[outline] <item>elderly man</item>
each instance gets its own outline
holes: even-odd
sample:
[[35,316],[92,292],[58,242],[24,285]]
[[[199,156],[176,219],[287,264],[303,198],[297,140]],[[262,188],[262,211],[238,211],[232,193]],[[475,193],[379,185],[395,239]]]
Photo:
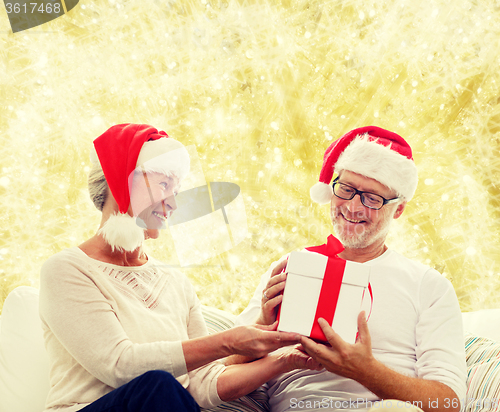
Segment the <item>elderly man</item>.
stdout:
[[[353,130],[334,142],[326,151],[318,183],[311,188],[311,196],[317,203],[331,203],[331,217],[335,232],[345,249],[337,255],[341,258],[370,266],[370,281],[373,293],[373,306],[368,322],[364,310],[358,317],[358,337],[355,344],[349,344],[341,339],[325,320],[319,318],[319,323],[330,344],[326,346],[303,336],[302,344],[306,351],[326,368],[321,371],[295,371],[278,376],[267,383],[272,412],[348,409],[366,409],[379,405],[380,400],[394,399],[392,406],[403,408],[415,406],[426,411],[459,411],[465,397],[466,368],[460,308],[453,288],[449,281],[435,270],[406,258],[386,246],[385,242],[392,220],[400,217],[416,190],[418,178],[410,147],[406,141],[395,133],[373,126]],[[248,324],[256,321],[261,324],[272,324],[276,318],[276,310],[281,302],[286,278],[283,270],[287,261],[283,258],[264,275],[249,305],[238,318],[238,324]]]

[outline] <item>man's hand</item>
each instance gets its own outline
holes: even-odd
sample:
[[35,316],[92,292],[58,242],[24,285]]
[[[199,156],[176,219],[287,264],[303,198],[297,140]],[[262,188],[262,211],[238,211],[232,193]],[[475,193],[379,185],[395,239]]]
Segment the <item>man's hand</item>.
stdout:
[[361,312],[358,316],[358,329],[359,333],[355,344],[350,344],[346,342],[329,326],[328,322],[321,318],[319,319],[319,323],[330,345],[319,344],[306,337],[302,337],[301,342],[306,352],[315,360],[323,365],[330,372],[352,379],[359,381],[367,374],[363,371],[368,371],[372,364],[376,361],[372,354],[371,345],[371,340],[364,312]]
[[285,259],[279,263],[273,270],[270,278],[263,292],[261,304],[261,312],[256,323],[263,325],[269,325],[275,322],[277,314],[277,308],[282,301],[286,278],[286,274],[284,270],[287,264],[287,259]]
[[268,326],[264,325],[242,326],[236,327],[224,332],[225,336],[224,343],[227,347],[230,354],[242,355],[254,359],[262,357],[271,352],[282,347],[296,344],[300,341],[301,335],[289,332],[280,332],[276,331],[277,323]]
[[[343,340],[333,330],[323,318],[319,320],[320,325],[331,346],[316,343],[310,339],[302,337],[301,342],[307,353],[315,360],[320,363],[330,372],[355,380],[382,399],[396,399],[411,402],[420,406],[426,412],[456,412],[460,411],[458,398],[454,391],[449,387],[441,382],[406,376],[391,369],[375,359],[372,354],[371,345],[371,340],[364,312],[361,312],[358,317],[358,328],[359,334],[355,344],[349,344]],[[437,408],[433,407],[429,402],[430,398],[436,401]],[[452,403],[449,407],[445,405]]]

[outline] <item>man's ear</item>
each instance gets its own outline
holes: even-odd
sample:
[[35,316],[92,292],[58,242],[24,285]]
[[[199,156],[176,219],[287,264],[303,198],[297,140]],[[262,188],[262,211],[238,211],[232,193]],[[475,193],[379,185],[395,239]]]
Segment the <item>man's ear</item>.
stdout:
[[407,203],[405,200],[404,202],[403,202],[399,204],[398,205],[395,211],[393,218],[395,219],[399,218],[402,214],[404,210]]

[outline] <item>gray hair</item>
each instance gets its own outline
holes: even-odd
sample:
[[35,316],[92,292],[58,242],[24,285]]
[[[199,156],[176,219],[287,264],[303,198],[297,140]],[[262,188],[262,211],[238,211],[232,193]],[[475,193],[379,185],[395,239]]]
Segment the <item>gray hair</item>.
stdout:
[[89,174],[88,179],[88,184],[89,194],[91,199],[95,206],[99,211],[103,210],[104,203],[106,202],[108,193],[109,186],[108,185],[100,164],[94,164]]

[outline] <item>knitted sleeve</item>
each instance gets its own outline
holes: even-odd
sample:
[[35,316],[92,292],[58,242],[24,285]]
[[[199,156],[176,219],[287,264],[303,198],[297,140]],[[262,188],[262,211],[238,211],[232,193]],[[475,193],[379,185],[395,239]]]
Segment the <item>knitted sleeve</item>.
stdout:
[[166,341],[135,343],[129,339],[123,328],[117,313],[113,310],[110,297],[105,296],[92,279],[84,273],[89,269],[81,262],[63,254],[54,256],[43,265],[40,280],[40,313],[45,331],[47,348],[54,367],[62,369],[67,368],[69,374],[77,365],[71,366],[75,361],[93,376],[110,387],[115,388],[150,370],[162,369],[177,377],[187,373],[181,341]]

